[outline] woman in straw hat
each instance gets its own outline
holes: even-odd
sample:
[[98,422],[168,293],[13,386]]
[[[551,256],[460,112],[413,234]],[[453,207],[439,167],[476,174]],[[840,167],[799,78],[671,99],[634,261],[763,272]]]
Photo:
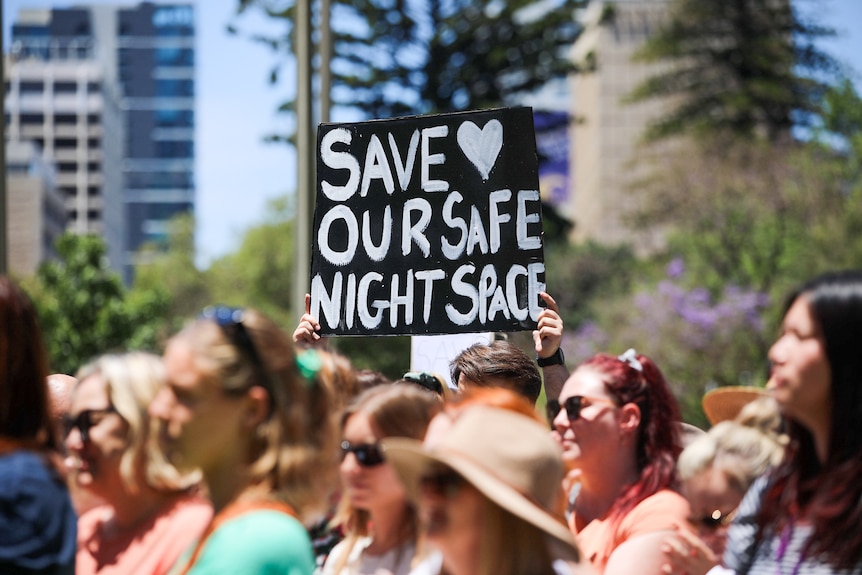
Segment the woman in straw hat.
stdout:
[[580,472],[570,500],[569,524],[583,553],[599,573],[658,575],[665,559],[660,549],[662,542],[672,535],[675,523],[684,524],[689,514],[688,502],[675,491],[675,462],[680,450],[678,406],[659,368],[648,358],[630,350],[618,357],[600,354],[580,365],[565,382],[559,399],[560,409],[553,417],[554,435],[561,443],[566,461],[571,468]]
[[722,386],[709,391],[702,397],[702,406],[705,414],[711,425],[716,425],[720,422],[734,420],[746,405],[756,400],[769,397],[769,393],[765,389],[751,386]]
[[783,462],[771,473],[753,485],[740,506],[740,514],[755,509],[756,526],[753,539],[735,538],[731,528],[724,564],[739,574],[807,574],[862,573],[862,458],[862,297],[862,271],[825,274],[808,282],[788,298],[779,337],[769,350],[771,373],[767,386],[786,419],[789,442]]
[[421,520],[428,544],[439,550],[442,564],[435,572],[453,575],[542,575],[584,573],[584,566],[578,565],[579,555],[567,527],[551,512],[563,471],[559,449],[549,437],[544,426],[533,419],[507,409],[475,405],[460,410],[449,429],[432,446],[424,447],[418,441],[394,438],[383,440],[385,453],[409,491],[418,498]]

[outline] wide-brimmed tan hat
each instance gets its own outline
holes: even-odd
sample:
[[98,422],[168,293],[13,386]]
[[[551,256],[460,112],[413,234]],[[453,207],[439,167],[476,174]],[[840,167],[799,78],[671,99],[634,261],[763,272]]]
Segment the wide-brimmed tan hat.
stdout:
[[544,426],[524,415],[503,409],[484,406],[473,406],[463,411],[443,438],[429,450],[424,449],[420,441],[402,438],[387,438],[382,441],[386,458],[393,466],[412,497],[416,496],[420,479],[432,466],[441,465],[451,468],[497,505],[544,531],[554,539],[554,550],[566,550],[570,558],[577,560],[578,556],[572,535],[567,526],[550,512],[558,494],[564,471],[560,447],[552,440]]
[[710,423],[714,425],[720,422],[735,419],[745,405],[761,397],[768,397],[769,393],[765,389],[751,386],[727,386],[714,389],[706,393],[702,399],[702,407]]

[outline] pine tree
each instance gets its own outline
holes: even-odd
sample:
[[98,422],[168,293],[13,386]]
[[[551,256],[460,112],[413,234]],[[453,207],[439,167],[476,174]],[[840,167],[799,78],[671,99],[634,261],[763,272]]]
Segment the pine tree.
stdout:
[[630,96],[630,100],[639,101],[659,97],[673,101],[672,111],[652,124],[646,133],[649,140],[682,133],[712,134],[723,131],[742,136],[762,135],[771,141],[787,137],[794,126],[809,126],[820,115],[823,95],[828,87],[827,78],[839,69],[835,60],[817,48],[816,42],[834,32],[804,19],[799,13],[797,4],[786,0],[672,0],[668,21],[660,32],[647,41],[636,57],[643,61],[668,64],[661,71],[638,86]]
[[[524,0],[333,0],[331,21],[333,43],[332,76],[332,105],[352,109],[369,118],[384,118],[416,114],[478,109],[511,104],[522,94],[532,91],[550,81],[563,78],[572,69],[566,53],[581,31],[574,12],[586,4],[588,0],[556,0],[552,2]],[[289,31],[279,38],[252,36],[284,57],[292,54],[294,4],[264,0],[239,0],[239,14],[252,8],[263,9],[271,17],[285,20]],[[290,99],[281,108],[287,112],[294,108]],[[277,81],[280,67],[272,70],[271,79]],[[314,37],[319,55],[319,36]],[[233,24],[228,31],[238,32]]]

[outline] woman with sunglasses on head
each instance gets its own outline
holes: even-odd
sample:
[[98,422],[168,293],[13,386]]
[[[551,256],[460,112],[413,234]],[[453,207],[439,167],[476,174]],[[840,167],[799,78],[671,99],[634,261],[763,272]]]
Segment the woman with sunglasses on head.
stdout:
[[335,478],[336,436],[327,388],[314,382],[315,367],[298,363],[290,337],[266,316],[254,310],[218,307],[205,309],[199,318],[169,340],[164,355],[167,383],[150,406],[150,413],[162,421],[161,442],[172,463],[182,470],[201,469],[216,515],[196,545],[179,561],[172,572],[199,575],[214,573],[249,574],[270,573],[311,574],[315,568],[312,547],[303,520],[311,520],[324,509]]
[[569,575],[589,573],[589,567],[581,562],[571,534],[561,519],[554,515],[553,509],[563,468],[559,447],[548,436],[545,426],[532,417],[511,409],[472,403],[459,409],[448,428],[430,442],[393,438],[383,440],[385,452],[419,506],[423,535],[428,545],[438,551],[437,562],[426,561],[412,575]]
[[390,385],[375,387],[361,394],[345,411],[342,417],[342,462],[340,468],[343,488],[341,504],[334,521],[345,528],[346,538],[333,549],[323,569],[323,575],[408,575],[417,557],[417,521],[416,512],[394,470],[385,459],[378,443],[384,438],[393,437],[422,438],[431,419],[442,408],[437,394],[413,385]]
[[84,513],[78,523],[77,574],[155,575],[167,573],[181,554],[204,530],[212,516],[211,505],[197,493],[198,474],[181,475],[166,459],[159,447],[158,422],[149,416],[147,409],[165,381],[162,359],[152,354],[137,352],[120,355],[112,354],[104,355],[80,369],[66,425],[66,446],[73,464],[73,479],[78,486],[101,499],[104,503]]
[[675,461],[681,450],[678,427],[679,415],[677,404],[660,370],[649,358],[630,350],[618,357],[604,354],[597,355],[578,366],[565,382],[559,398],[560,411],[553,415],[554,436],[561,444],[567,467],[578,471],[578,483],[572,488],[568,510],[568,523],[584,555],[598,572],[610,575],[636,573],[647,575],[658,575],[664,563],[661,545],[673,532],[674,524],[684,524],[689,515],[689,504],[675,490]]
[[788,297],[778,339],[769,350],[771,372],[767,387],[785,418],[789,441],[783,462],[762,480],[755,482],[740,505],[739,514],[753,513],[756,520],[753,539],[734,537],[734,524],[728,534],[728,546],[723,563],[738,574],[839,574],[862,573],[862,391],[862,271],[819,275]]
[[66,485],[60,472],[60,442],[58,428],[50,417],[47,356],[35,308],[29,298],[18,285],[6,276],[0,276],[0,573],[27,575],[72,575],[75,571],[76,518]]

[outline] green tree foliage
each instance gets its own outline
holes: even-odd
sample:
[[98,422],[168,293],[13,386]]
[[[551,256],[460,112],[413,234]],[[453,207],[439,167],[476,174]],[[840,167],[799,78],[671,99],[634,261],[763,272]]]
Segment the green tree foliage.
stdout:
[[794,143],[770,144],[733,138],[702,147],[694,146],[667,158],[656,181],[642,192],[646,198],[638,222],[644,226],[664,225],[668,230],[668,252],[684,257],[692,278],[716,296],[730,283],[773,295],[799,279],[835,264],[837,255],[822,251],[818,234],[838,234],[837,222],[856,210],[845,192],[845,169],[841,158],[821,148]]
[[169,225],[168,236],[164,245],[147,245],[142,248],[135,271],[135,282],[131,293],[136,297],[142,297],[154,291],[163,290],[170,294],[170,306],[160,333],[160,340],[165,338],[180,328],[184,320],[197,314],[211,299],[211,292],[206,273],[199,270],[195,265],[194,220],[190,214],[183,214],[172,219]]
[[825,96],[825,109],[822,128],[815,131],[815,137],[826,147],[835,148],[847,158],[849,168],[855,176],[859,176],[862,171],[862,99],[856,90],[852,81],[846,78],[828,90]]
[[560,314],[567,329],[574,330],[595,316],[594,303],[598,300],[630,292],[637,269],[636,257],[628,246],[605,246],[594,243],[579,245],[557,243],[546,245],[545,252],[546,281],[548,293],[553,296],[560,309]]
[[107,267],[104,244],[101,238],[91,235],[75,235],[66,233],[57,242],[59,261],[46,262],[38,270],[32,286],[32,295],[40,315],[53,371],[72,374],[84,363],[101,353],[125,349],[155,349],[159,322],[167,310],[169,297],[162,289],[153,289],[149,293],[128,297],[119,276]]
[[214,262],[206,274],[212,302],[254,307],[262,311],[280,323],[292,334],[295,319],[291,311],[291,303],[293,299],[294,242],[293,209],[287,196],[283,196],[269,201],[266,210],[266,219],[260,224],[246,230],[238,250]]
[[629,293],[603,299],[595,306],[596,322],[587,322],[564,338],[567,355],[574,362],[583,361],[598,352],[619,353],[632,346],[654,360],[662,371],[680,403],[685,421],[702,426],[708,424],[701,409],[701,397],[711,388],[724,385],[762,385],[766,379],[765,360],[768,336],[762,314],[769,301],[765,294],[731,285],[715,296],[703,287],[686,287],[697,282],[697,276],[686,269],[682,258],[675,258],[666,266],[667,275],[654,285],[640,283]]
[[829,85],[823,80],[838,69],[837,63],[817,47],[817,40],[833,34],[831,30],[805,20],[799,13],[799,3],[788,0],[732,0],[726,1],[674,0],[670,7],[667,24],[647,42],[638,55],[641,60],[661,64],[661,71],[640,84],[630,95],[631,100],[638,101],[659,97],[672,99],[672,111],[652,124],[647,133],[648,138],[655,139],[682,133],[708,134],[727,131],[746,136],[762,134],[772,141],[788,136],[792,126],[811,124],[822,112],[822,98]]
[[[512,103],[517,96],[531,91],[551,80],[562,78],[572,69],[565,54],[581,31],[574,17],[575,10],[586,4],[585,0],[557,0],[548,4],[529,0],[451,0],[362,0],[346,2],[337,0],[332,3],[332,100],[334,105],[358,111],[367,117],[384,118],[413,114],[487,108]],[[264,10],[268,15],[285,21],[287,33],[280,37],[251,36],[284,57],[292,53],[295,3],[269,0],[239,0],[238,13],[254,8]],[[293,101],[287,101],[282,110],[293,110]],[[320,34],[314,37],[319,54]],[[278,67],[270,76],[274,80],[278,79]],[[233,24],[228,31],[237,32]]]

